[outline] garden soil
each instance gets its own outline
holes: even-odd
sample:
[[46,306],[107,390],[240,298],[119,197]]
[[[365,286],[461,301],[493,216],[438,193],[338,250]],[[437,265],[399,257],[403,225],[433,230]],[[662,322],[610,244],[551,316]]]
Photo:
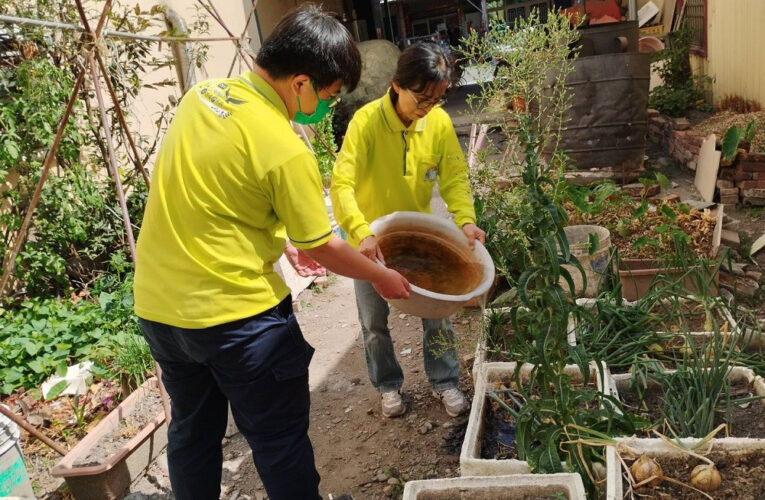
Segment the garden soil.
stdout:
[[[742,453],[733,455],[716,452],[705,455],[714,462],[718,469],[722,478],[721,486],[716,491],[708,493],[716,500],[730,499],[743,500],[760,500],[765,498],[765,483],[761,480],[765,472],[765,453],[761,451],[752,453]],[[635,498],[650,498],[658,500],[697,500],[705,497],[696,491],[664,480],[661,485],[653,488],[646,486],[637,489]],[[680,481],[689,484],[691,472],[695,466],[705,463],[695,458],[687,456],[679,457],[664,457],[656,459],[666,476]],[[625,492],[629,486],[624,484]]]
[[[405,375],[403,391],[408,412],[399,418],[388,419],[381,416],[379,397],[368,378],[351,280],[341,277],[331,277],[328,288],[303,291],[297,299],[302,308],[296,315],[306,338],[316,349],[310,369],[312,396],[310,434],[315,452],[317,469],[321,475],[320,491],[326,499],[331,494],[352,493],[356,499],[400,498],[406,480],[459,476],[458,457],[467,421],[467,415],[456,418],[449,417],[438,400],[432,396],[423,367],[421,321],[417,318],[391,310],[390,325],[396,353]],[[224,440],[223,499],[265,499],[265,493],[254,466],[249,446],[239,433]],[[467,309],[453,317],[461,362],[471,363],[480,324],[480,311]],[[133,485],[129,498],[170,499],[165,457],[152,466],[147,475]],[[471,365],[461,365],[461,388],[472,397]]]

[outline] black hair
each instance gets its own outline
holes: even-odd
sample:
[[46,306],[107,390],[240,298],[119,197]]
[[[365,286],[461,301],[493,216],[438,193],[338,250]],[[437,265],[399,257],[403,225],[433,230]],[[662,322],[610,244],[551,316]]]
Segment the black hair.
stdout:
[[404,50],[399,57],[395,73],[392,80],[403,88],[418,93],[422,92],[430,83],[439,83],[445,81],[452,83],[454,72],[451,60],[442,47],[435,43],[423,42],[411,46]]
[[357,86],[361,72],[361,57],[354,41],[347,29],[337,20],[314,5],[307,5],[296,10],[284,17],[277,25],[272,33],[263,43],[256,57],[256,63],[272,77],[278,79],[300,74],[306,74],[311,77],[317,89],[330,87],[337,79],[341,80],[349,92]]

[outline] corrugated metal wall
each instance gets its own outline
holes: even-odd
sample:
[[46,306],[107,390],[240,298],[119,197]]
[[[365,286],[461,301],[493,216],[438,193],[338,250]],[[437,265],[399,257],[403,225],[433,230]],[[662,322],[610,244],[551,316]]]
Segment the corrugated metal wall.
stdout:
[[765,0],[707,0],[707,54],[706,61],[693,61],[695,68],[706,68],[706,73],[716,79],[713,85],[714,99],[717,103],[724,95],[735,94],[745,98],[754,99],[765,107],[765,56],[762,51],[765,46]]

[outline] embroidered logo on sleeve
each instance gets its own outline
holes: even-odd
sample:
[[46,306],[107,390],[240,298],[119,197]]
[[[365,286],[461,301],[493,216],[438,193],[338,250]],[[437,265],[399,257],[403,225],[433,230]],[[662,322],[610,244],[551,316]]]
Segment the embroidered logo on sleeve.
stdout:
[[438,168],[437,166],[433,166],[428,169],[425,173],[425,180],[430,182],[434,182],[437,178],[438,174]]

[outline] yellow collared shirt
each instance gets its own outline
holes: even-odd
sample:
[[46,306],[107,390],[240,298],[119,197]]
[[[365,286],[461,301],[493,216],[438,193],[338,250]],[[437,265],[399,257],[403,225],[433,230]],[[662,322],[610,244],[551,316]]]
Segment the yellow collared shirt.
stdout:
[[348,235],[348,242],[355,247],[366,237],[372,234],[368,225],[377,218],[395,211],[414,211],[431,213],[430,205],[434,184],[438,180],[441,195],[458,226],[476,222],[468,178],[467,165],[450,118],[440,106],[432,110],[423,118],[405,127],[398,116],[388,92],[383,97],[369,103],[357,111],[350,122],[340,151],[334,166],[330,193],[336,222]]
[[291,128],[286,107],[274,89],[254,73],[247,72],[236,78],[206,81],[195,86],[185,95],[167,132],[155,163],[151,188],[137,246],[137,262],[134,287],[136,314],[142,318],[184,328],[204,328],[252,316],[275,306],[289,294],[289,290],[272,266],[283,252],[286,236],[297,248],[312,248],[330,241],[331,228],[322,194],[321,180],[315,158]]

